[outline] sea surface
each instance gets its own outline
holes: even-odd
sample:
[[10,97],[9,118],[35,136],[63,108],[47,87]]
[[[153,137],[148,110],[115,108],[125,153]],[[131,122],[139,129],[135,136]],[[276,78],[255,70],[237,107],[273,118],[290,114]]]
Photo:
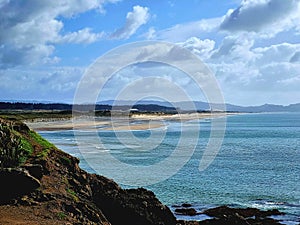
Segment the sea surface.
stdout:
[[[195,150],[188,162],[174,175],[165,180],[144,187],[153,191],[161,201],[169,206],[174,210],[172,206],[190,202],[199,211],[205,209],[222,205],[227,205],[235,207],[255,207],[261,209],[277,209],[288,214],[280,218],[286,224],[292,225],[300,223],[300,113],[266,113],[264,114],[245,114],[228,116],[225,137],[221,148],[216,157],[206,170],[199,172],[199,163],[209,139],[211,127],[211,119],[188,121],[188,132],[196,132],[200,124],[200,131]],[[122,162],[133,165],[148,166],[160,162],[170,156],[178,144],[181,136],[181,123],[174,121],[166,122],[165,135],[160,145],[151,150],[143,151],[143,145],[129,144],[131,140],[126,140],[126,147],[118,138],[115,132],[99,130],[98,134],[105,148],[97,146],[97,140],[92,140],[89,131],[79,131],[75,133],[87,141],[79,143],[90,150],[91,157],[83,156],[78,148],[76,139],[72,130],[52,131],[38,131],[41,135],[61,149],[81,159],[80,167],[90,172],[96,172],[89,166],[89,162],[97,162],[101,157],[101,151],[109,152],[113,157]],[[133,131],[134,136],[143,143],[152,133],[148,130]],[[134,178],[135,174],[125,171],[120,171],[124,176]],[[197,217],[179,217],[183,219],[206,219],[201,215]],[[130,131],[118,131],[126,133]],[[161,174],[165,173],[162,168]]]

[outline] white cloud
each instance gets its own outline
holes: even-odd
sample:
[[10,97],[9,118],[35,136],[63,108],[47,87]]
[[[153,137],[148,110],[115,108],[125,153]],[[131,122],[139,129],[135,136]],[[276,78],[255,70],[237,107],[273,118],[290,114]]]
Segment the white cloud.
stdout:
[[97,40],[101,37],[101,34],[93,33],[87,28],[64,35],[66,36],[60,35],[64,25],[62,21],[57,18],[62,17],[66,17],[68,18],[93,9],[100,9],[104,3],[109,2],[104,0],[70,0],[52,1],[26,0],[12,0],[10,1],[1,1],[0,8],[0,49],[0,68],[9,67],[22,64],[28,65],[51,61],[55,43],[59,42],[86,43],[90,43]]
[[269,47],[262,47],[253,49],[253,52],[258,56],[256,62],[257,66],[261,66],[272,63],[290,63],[292,58],[294,62],[297,57],[297,55],[300,50],[300,44],[296,44],[282,43],[282,44],[267,46]]
[[147,33],[143,34],[142,36],[149,40],[150,39],[155,39],[156,37],[156,32],[155,28],[151,27],[150,27]]
[[299,24],[300,15],[299,12],[300,2],[297,0],[243,0],[241,4],[237,9],[233,10],[229,10],[222,23],[220,27],[221,29],[231,31],[261,32],[268,36],[276,34],[282,31],[297,27]]
[[228,36],[224,38],[219,48],[215,50],[213,54],[212,55],[212,59],[216,59],[220,61],[221,62],[228,62],[245,61],[250,62],[256,57],[250,49],[254,46],[254,40],[245,35],[240,35],[242,36]]
[[208,39],[202,40],[196,37],[192,37],[190,38],[184,42],[179,43],[179,45],[190,50],[191,51],[196,54],[199,55],[202,60],[208,59],[210,57],[213,50],[215,46],[215,41]]
[[285,85],[289,87],[290,89],[292,85],[293,86],[294,86],[295,89],[298,90],[300,85],[300,75],[299,75],[297,76],[296,76],[289,78],[278,81],[279,84]]
[[126,22],[124,26],[125,27],[120,28],[114,32],[111,36],[112,39],[127,39],[131,36],[143,25],[147,23],[150,17],[149,10],[147,7],[142,7],[138,5],[137,5],[133,7],[133,11],[132,12],[128,12],[126,18]]
[[204,19],[199,21],[195,21],[187,23],[182,24],[178,24],[170,28],[158,31],[155,33],[155,37],[160,40],[162,40],[174,42],[180,42],[184,41],[189,38],[192,37],[211,38],[209,37],[215,36],[221,22],[222,22],[222,18],[214,18],[210,19]]
[[221,46],[215,50],[211,58],[206,61],[215,73],[221,85],[224,94],[230,102],[238,104],[245,104],[245,98],[248,104],[280,103],[289,102],[296,102],[300,101],[300,96],[295,94],[299,88],[299,76],[300,66],[299,62],[290,60],[300,51],[300,44],[292,44],[284,43],[263,47],[255,47],[254,41],[243,36],[225,38]]
[[92,43],[104,37],[105,33],[106,32],[95,33],[91,32],[91,29],[89,28],[84,28],[84,29],[74,32],[66,34],[67,35],[62,36],[58,42],[67,43],[82,43],[87,44]]

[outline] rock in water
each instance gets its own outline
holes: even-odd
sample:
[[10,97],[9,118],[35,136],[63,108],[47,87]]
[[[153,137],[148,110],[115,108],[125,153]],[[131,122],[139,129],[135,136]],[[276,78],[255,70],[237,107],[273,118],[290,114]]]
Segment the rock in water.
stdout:
[[236,209],[228,207],[229,206],[222,206],[211,209],[205,210],[204,213],[205,214],[216,218],[209,220],[203,221],[199,223],[200,225],[204,224],[211,225],[263,225],[279,225],[280,223],[272,218],[268,218],[269,216],[274,215],[278,215],[283,214],[276,210],[263,211],[255,208]]
[[197,211],[193,208],[179,208],[175,210],[175,213],[181,215],[186,215],[193,216],[197,215]]

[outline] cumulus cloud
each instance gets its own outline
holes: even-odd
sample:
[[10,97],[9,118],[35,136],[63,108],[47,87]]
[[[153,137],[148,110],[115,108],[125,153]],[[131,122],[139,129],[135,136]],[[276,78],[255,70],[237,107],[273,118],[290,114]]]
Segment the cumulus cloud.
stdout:
[[[298,52],[300,52],[300,44],[281,43],[264,47],[255,47],[254,41],[243,36],[231,36],[224,39],[222,44],[215,50],[211,57],[206,61],[209,66],[215,73],[220,83],[225,96],[233,103],[244,104],[246,98],[248,104],[263,104],[267,102],[277,103],[288,102],[296,102],[300,100],[295,93],[300,85],[299,78],[300,65],[297,61]],[[262,93],[259,98],[255,97],[260,93]],[[296,82],[292,85],[290,85],[292,81]]]
[[61,37],[58,41],[58,42],[67,43],[82,43],[87,44],[92,43],[104,37],[105,36],[105,32],[95,33],[92,32],[90,28],[85,28],[81,30],[75,32],[69,33]]
[[221,29],[231,31],[237,31],[260,32],[268,32],[272,31],[275,33],[285,30],[290,29],[299,25],[299,20],[300,16],[299,12],[300,2],[297,0],[284,0],[286,1],[278,0],[243,0],[241,4],[238,8],[234,10],[230,10],[225,17],[224,20],[220,26]]
[[260,66],[272,63],[289,63],[291,60],[295,62],[297,58],[298,53],[300,50],[300,44],[295,44],[283,43],[281,44],[273,45],[265,47],[261,47],[253,49],[253,52],[257,55],[258,55],[256,62],[257,65]]
[[188,49],[199,56],[203,60],[208,59],[211,55],[213,48],[214,50],[215,45],[215,41],[208,39],[202,40],[196,37],[191,37],[184,42],[178,43],[181,46]]
[[54,44],[58,42],[77,43],[91,43],[102,37],[102,34],[94,33],[89,29],[87,28],[64,35],[60,34],[64,25],[62,21],[57,18],[62,17],[69,18],[71,17],[89,10],[101,8],[104,3],[109,1],[101,0],[72,0],[50,1],[28,0],[13,0],[9,1],[1,1],[0,6],[0,49],[0,68],[8,67],[23,64],[34,64],[38,62],[48,62],[52,60],[52,54],[54,50]]
[[235,62],[240,60],[243,61],[251,61],[254,57],[253,52],[250,50],[254,44],[254,40],[244,35],[241,36],[228,36],[224,38],[219,48],[214,50],[211,58],[214,59],[224,62]]
[[124,26],[125,27],[120,28],[114,32],[111,36],[112,39],[127,39],[131,36],[143,25],[147,23],[150,17],[149,10],[147,7],[142,7],[138,5],[137,5],[133,7],[133,11],[132,12],[128,12],[126,18],[126,22]]

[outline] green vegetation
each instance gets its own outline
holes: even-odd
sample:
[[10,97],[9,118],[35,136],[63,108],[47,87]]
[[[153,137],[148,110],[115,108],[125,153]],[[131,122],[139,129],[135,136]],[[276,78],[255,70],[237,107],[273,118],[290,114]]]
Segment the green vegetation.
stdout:
[[59,212],[58,211],[57,216],[60,220],[64,220],[66,218],[66,214],[63,212]]
[[33,148],[31,144],[18,132],[13,129],[13,127],[0,121],[0,166],[1,168],[6,167],[16,167],[24,163],[28,157],[32,154],[33,150]]
[[28,142],[28,140],[23,137],[21,137],[21,147],[28,155],[31,154],[32,154],[33,150],[33,149],[32,145]]
[[[26,125],[14,119],[4,119],[0,117],[0,168],[18,167],[26,162],[30,156],[35,156],[42,159],[46,158],[51,150],[57,149],[55,146],[43,138],[35,132],[30,130]],[[66,164],[71,164],[70,160],[66,158],[61,160]]]
[[71,164],[71,160],[69,158],[65,157],[62,157],[59,159],[62,164],[66,166],[70,166]]
[[67,188],[66,190],[68,194],[69,193],[71,197],[72,197],[75,202],[79,202],[79,199],[76,193],[71,189]]
[[66,191],[70,194],[74,196],[76,196],[76,193],[72,190],[68,188],[67,189]]
[[20,157],[20,164],[25,163],[25,160],[26,162],[28,156],[30,156],[33,152],[33,148],[31,144],[23,137],[21,137],[20,140],[21,140],[20,143],[20,148],[21,146],[20,150],[23,151],[23,155],[24,156]]
[[29,131],[29,133],[30,137],[42,147],[42,151],[36,155],[38,156],[36,157],[43,158],[47,157],[51,149],[56,149],[56,147],[54,145],[43,138],[37,133],[33,131]]

